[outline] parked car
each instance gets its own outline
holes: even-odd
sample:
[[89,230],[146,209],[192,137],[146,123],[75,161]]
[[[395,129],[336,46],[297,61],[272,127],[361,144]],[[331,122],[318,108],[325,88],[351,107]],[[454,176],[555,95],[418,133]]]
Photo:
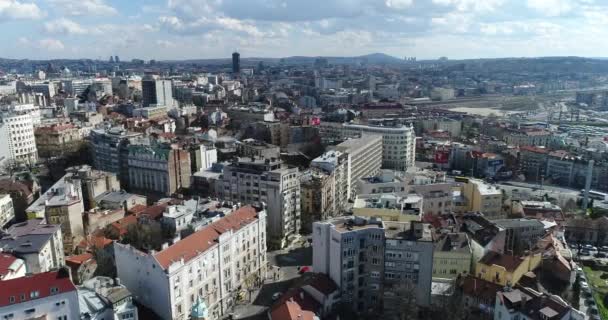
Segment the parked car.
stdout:
[[595,257],[600,258],[606,258],[607,255],[605,254],[607,253],[599,252],[595,255]]
[[580,251],[579,255],[584,256],[589,256],[590,254],[591,253],[587,250],[584,250]]
[[275,301],[279,299],[281,297],[282,293],[280,292],[275,292],[272,296],[272,300]]

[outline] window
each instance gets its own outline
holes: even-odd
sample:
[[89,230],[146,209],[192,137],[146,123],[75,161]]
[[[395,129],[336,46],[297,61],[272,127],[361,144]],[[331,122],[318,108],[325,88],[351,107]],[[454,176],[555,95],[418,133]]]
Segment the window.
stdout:
[[57,287],[51,287],[50,290],[51,295],[54,294],[55,294],[59,291]]
[[15,301],[15,296],[10,296],[9,299],[9,303],[14,303]]

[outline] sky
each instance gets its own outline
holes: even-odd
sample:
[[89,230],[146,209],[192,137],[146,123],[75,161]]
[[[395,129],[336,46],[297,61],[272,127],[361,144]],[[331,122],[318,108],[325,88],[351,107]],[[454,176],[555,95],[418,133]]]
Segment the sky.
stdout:
[[245,57],[330,56],[354,56],[377,52],[382,52],[401,58],[406,56],[421,59],[433,59],[443,56],[453,59],[475,58],[557,56],[608,57],[608,0],[0,0],[0,57],[37,59],[66,58],[108,59],[110,55],[119,55],[122,60],[135,58],[165,60],[170,59],[227,58],[236,49]]

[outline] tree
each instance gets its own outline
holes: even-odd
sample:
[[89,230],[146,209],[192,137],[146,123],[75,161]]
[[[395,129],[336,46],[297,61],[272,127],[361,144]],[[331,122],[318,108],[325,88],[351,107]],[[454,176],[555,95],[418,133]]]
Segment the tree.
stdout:
[[112,278],[116,278],[116,271],[115,262],[112,254],[103,248],[99,248],[95,247],[93,252],[93,256],[97,264],[97,268],[95,272],[95,276],[106,276]]
[[394,287],[394,292],[397,304],[398,318],[400,320],[419,320],[419,310],[417,304],[415,292],[416,286],[411,280],[407,280],[399,284]]
[[123,239],[123,243],[130,244],[136,248],[143,251],[160,250],[161,246],[164,241],[163,233],[159,224],[155,223],[149,223],[143,224],[137,223],[127,226],[127,232]]

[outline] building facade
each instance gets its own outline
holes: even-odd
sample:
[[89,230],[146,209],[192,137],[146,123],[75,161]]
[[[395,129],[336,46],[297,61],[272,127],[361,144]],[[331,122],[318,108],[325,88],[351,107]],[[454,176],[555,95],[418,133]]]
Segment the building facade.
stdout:
[[25,261],[26,273],[35,273],[46,272],[61,267],[65,265],[64,253],[61,229],[58,225],[52,225],[42,224],[42,219],[34,219],[16,224],[7,229],[0,239],[0,247],[3,251],[11,254]]
[[60,124],[36,128],[35,133],[35,137],[36,145],[39,157],[44,158],[62,157],[70,155],[74,155],[78,153],[84,143],[82,136],[80,133],[80,129],[71,124]]
[[151,309],[162,319],[188,319],[190,310],[199,297],[204,300],[213,319],[218,319],[227,314],[236,301],[236,296],[247,289],[257,287],[266,276],[266,211],[257,212],[253,207],[246,206],[197,231],[191,235],[158,252],[144,253],[128,245],[115,243],[114,246],[118,276],[129,291],[133,293],[141,304]]
[[0,229],[2,229],[10,223],[14,221],[15,217],[15,213],[12,200],[10,194],[0,194]]
[[80,312],[78,294],[75,286],[71,281],[67,270],[62,269],[58,271],[46,272],[18,278],[10,280],[2,281],[2,290],[0,290],[0,318],[5,319],[59,319],[63,320],[72,319],[80,319]]
[[191,165],[189,152],[171,145],[161,144],[152,144],[150,145],[130,145],[128,148],[129,152],[127,157],[129,177],[129,186],[132,191],[144,193],[149,192],[169,196],[182,189],[190,187]]
[[300,208],[301,200],[300,173],[297,168],[288,167],[279,160],[256,158],[237,158],[239,159],[224,167],[223,173],[216,185],[216,193],[218,197],[229,201],[247,203],[262,206],[266,206],[268,218],[267,222],[269,247],[282,248],[301,231],[301,212]]
[[348,155],[347,169],[347,173],[350,189],[349,198],[353,198],[358,192],[357,187],[357,183],[361,178],[374,176],[379,172],[382,165],[382,137],[379,135],[365,135],[360,138],[350,139],[336,146],[336,150],[344,153]]
[[0,140],[5,142],[0,148],[0,162],[8,161],[14,163],[22,163],[35,164],[38,159],[38,155],[36,147],[33,122],[32,116],[28,113],[20,112],[3,112],[0,116]]

